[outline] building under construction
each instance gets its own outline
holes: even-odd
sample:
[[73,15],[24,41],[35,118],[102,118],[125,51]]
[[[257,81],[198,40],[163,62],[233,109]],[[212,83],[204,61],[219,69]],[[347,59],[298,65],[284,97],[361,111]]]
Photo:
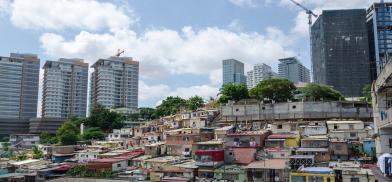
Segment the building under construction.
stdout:
[[355,97],[362,96],[362,90],[365,85],[371,83],[370,70],[368,38],[366,19],[366,9],[352,9],[350,10],[324,10],[311,28],[312,52],[313,78],[315,83],[330,85],[335,89],[339,91],[346,97]]

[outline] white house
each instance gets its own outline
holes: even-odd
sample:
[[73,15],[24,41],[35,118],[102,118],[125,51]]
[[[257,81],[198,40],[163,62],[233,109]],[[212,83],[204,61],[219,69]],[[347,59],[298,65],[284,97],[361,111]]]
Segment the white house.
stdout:
[[40,140],[39,135],[35,134],[11,134],[10,137],[9,141],[13,147],[18,148],[31,148],[35,145],[38,145]]
[[98,159],[98,155],[100,154],[101,150],[91,150],[87,149],[87,150],[78,151],[76,155],[76,157],[78,161],[78,163],[86,163],[96,159]]

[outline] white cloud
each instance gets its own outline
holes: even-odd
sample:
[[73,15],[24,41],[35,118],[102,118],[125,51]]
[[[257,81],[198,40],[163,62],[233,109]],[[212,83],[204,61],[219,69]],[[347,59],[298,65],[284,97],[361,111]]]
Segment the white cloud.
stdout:
[[10,14],[11,22],[16,26],[24,28],[60,30],[64,28],[79,28],[89,30],[97,30],[103,28],[116,29],[127,28],[138,19],[132,15],[132,12],[127,11],[126,8],[122,8],[110,3],[93,0],[18,0],[14,0],[10,6],[11,7]]
[[239,6],[248,7],[257,7],[258,3],[258,0],[228,0],[235,5]]
[[4,15],[9,13],[10,5],[11,2],[8,0],[0,0],[0,16]]
[[90,63],[95,62],[98,58],[107,57],[114,54],[118,48],[126,50],[125,55],[131,56],[141,61],[141,75],[148,78],[158,78],[167,74],[185,74],[208,75],[221,68],[221,60],[229,58],[236,58],[248,64],[253,64],[260,61],[273,65],[277,64],[277,59],[286,56],[290,56],[294,53],[288,48],[292,40],[277,28],[270,27],[266,29],[265,34],[253,33],[237,33],[230,31],[213,27],[209,27],[196,31],[189,27],[185,27],[180,31],[165,29],[155,29],[147,30],[143,35],[137,35],[133,30],[118,30],[111,33],[99,34],[82,31],[74,38],[70,40],[66,40],[60,35],[52,33],[47,33],[41,36],[40,40],[43,48],[47,55],[55,57],[78,57],[85,58]]
[[239,20],[237,19],[235,19],[231,21],[228,26],[229,29],[236,32],[240,32],[244,29],[243,28]]
[[[322,10],[339,9],[348,9],[363,8],[367,8],[374,2],[380,2],[377,0],[348,0],[350,1],[336,0],[296,0],[304,6],[312,10],[315,14],[320,15],[322,12]],[[301,36],[309,36],[308,16],[302,8],[298,7],[289,0],[281,0],[279,3],[284,6],[288,7],[299,12],[294,20],[295,25],[294,26],[293,32]],[[314,23],[316,18],[312,17]]]
[[170,91],[170,87],[166,85],[162,84],[152,85],[148,85],[144,82],[143,81],[139,81],[139,101],[144,101],[150,99],[162,99],[163,96],[168,94]]
[[207,100],[211,97],[216,97],[217,94],[219,90],[219,88],[215,86],[209,85],[198,85],[189,87],[185,87],[171,88],[167,85],[162,84],[154,85],[148,85],[142,81],[141,81],[139,85],[139,101],[144,101],[152,99],[157,101],[155,105],[159,105],[163,99],[164,99],[169,96],[178,96],[182,98],[187,99],[191,97],[192,96],[196,95],[200,96],[206,100]]

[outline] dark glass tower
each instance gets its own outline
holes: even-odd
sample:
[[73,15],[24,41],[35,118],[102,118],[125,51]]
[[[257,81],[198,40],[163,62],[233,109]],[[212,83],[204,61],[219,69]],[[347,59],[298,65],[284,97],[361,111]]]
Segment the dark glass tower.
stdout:
[[315,83],[330,85],[335,89],[339,91],[346,97],[355,97],[362,96],[362,90],[365,85],[371,83],[371,70],[369,58],[369,54],[368,37],[366,21],[366,9],[352,9],[350,10],[324,10],[321,15],[316,21],[311,28],[312,50],[313,78]]

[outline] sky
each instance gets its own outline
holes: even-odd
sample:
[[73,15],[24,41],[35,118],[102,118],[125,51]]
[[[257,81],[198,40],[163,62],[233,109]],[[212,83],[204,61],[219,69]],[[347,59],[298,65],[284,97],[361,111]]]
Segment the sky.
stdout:
[[[60,58],[81,58],[90,65],[100,58],[105,58],[115,55],[118,49],[126,50],[122,56],[128,56],[140,62],[139,87],[139,107],[155,107],[160,101],[168,96],[177,96],[188,98],[194,95],[199,95],[206,99],[216,96],[222,83],[222,60],[232,58],[242,61],[245,65],[245,72],[250,70],[255,63],[264,63],[270,65],[276,72],[279,58],[297,56],[306,67],[310,68],[309,47],[309,37],[307,21],[307,16],[302,9],[287,0],[115,0],[111,1],[99,0],[0,0],[0,56],[9,56],[10,52],[23,53],[34,53],[39,55],[42,67],[46,60],[56,60]],[[333,9],[367,8],[374,0],[296,0],[317,14],[321,14],[322,10]],[[42,69],[40,76],[39,109],[42,92]]]

